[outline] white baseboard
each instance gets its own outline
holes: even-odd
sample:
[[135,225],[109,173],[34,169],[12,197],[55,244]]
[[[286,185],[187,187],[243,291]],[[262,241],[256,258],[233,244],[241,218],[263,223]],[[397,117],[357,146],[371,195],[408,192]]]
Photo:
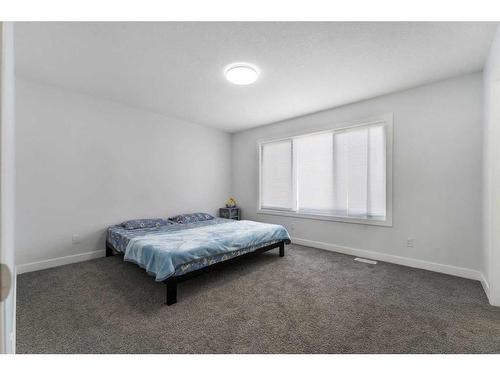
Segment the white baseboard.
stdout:
[[485,274],[481,274],[481,278],[480,281],[487,297],[490,302],[490,304],[492,304],[490,300],[490,289],[489,284],[484,275]]
[[105,250],[99,250],[95,251],[83,253],[61,257],[40,261],[22,264],[16,266],[16,273],[19,274],[50,268],[63,265],[85,261],[106,256],[105,255]]
[[[448,265],[420,260],[413,258],[403,257],[372,251],[348,247],[328,243],[297,238],[292,238],[292,243],[300,245],[322,249],[360,257],[382,261],[410,267],[423,269],[436,272],[457,276],[469,279],[481,281],[483,288],[488,285],[484,277],[480,271],[471,269]],[[485,288],[485,292],[488,294]]]

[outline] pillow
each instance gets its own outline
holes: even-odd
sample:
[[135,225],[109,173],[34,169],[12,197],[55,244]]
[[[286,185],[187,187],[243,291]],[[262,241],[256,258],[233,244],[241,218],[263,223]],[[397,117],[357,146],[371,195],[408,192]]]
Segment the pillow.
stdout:
[[184,214],[169,218],[169,220],[177,223],[184,224],[202,221],[211,220],[215,218],[211,215],[206,213],[193,213],[191,214]]
[[158,227],[167,225],[172,224],[165,220],[160,218],[155,218],[157,219],[139,219],[129,220],[122,223],[119,225],[127,229],[131,230],[129,229],[149,228]]

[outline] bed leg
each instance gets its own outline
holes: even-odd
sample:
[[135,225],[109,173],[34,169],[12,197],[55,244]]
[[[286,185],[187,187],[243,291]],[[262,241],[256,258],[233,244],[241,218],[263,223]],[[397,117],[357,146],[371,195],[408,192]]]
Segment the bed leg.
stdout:
[[113,251],[111,247],[107,242],[106,244],[106,257],[113,256],[113,254],[114,256]]
[[280,257],[284,257],[285,253],[285,244],[283,241],[279,243],[279,255]]
[[170,278],[165,281],[166,285],[166,304],[169,305],[175,304],[177,301],[177,280],[173,279],[174,278]]

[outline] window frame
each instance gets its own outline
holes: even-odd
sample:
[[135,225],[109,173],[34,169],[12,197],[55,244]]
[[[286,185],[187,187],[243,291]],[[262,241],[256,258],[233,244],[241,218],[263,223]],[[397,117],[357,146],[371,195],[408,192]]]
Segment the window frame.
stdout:
[[[393,175],[392,167],[393,147],[393,113],[383,114],[360,120],[341,122],[333,125],[330,123],[320,126],[316,126],[317,131],[307,132],[301,132],[293,133],[283,137],[279,137],[263,139],[257,141],[258,158],[258,190],[257,213],[261,214],[294,217],[308,219],[339,222],[380,226],[392,227],[393,195],[392,191]],[[352,130],[356,128],[360,128],[373,126],[382,123],[385,127],[386,140],[385,138],[386,154],[386,215],[384,220],[373,218],[357,218],[353,216],[343,216],[331,214],[312,213],[298,212],[297,201],[296,182],[296,172],[295,151],[293,145],[293,139],[319,134],[331,132],[338,133]],[[264,144],[287,140],[292,140],[292,185],[294,200],[291,210],[275,209],[267,207],[261,207],[262,179],[262,150]]]

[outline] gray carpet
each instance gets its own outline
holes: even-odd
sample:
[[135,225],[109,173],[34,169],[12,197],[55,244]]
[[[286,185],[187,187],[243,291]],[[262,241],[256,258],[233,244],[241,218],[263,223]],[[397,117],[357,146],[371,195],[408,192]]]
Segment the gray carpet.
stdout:
[[287,247],[286,257],[278,258],[276,250],[247,259],[180,284],[177,305],[164,306],[165,285],[155,282],[140,269],[116,256],[20,275],[18,279],[17,353],[459,353],[500,352],[500,309],[490,306],[479,282],[385,263],[371,265],[354,262],[350,256],[295,245]]

